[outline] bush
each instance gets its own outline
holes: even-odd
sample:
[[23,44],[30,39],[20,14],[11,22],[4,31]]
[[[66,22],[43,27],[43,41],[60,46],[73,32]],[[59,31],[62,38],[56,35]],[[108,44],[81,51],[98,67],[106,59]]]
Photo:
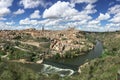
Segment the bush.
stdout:
[[43,37],[39,37],[35,39],[36,41],[41,42],[49,42],[51,40],[49,38]]
[[59,53],[55,53],[57,54],[53,57],[56,59],[60,59],[61,57]]

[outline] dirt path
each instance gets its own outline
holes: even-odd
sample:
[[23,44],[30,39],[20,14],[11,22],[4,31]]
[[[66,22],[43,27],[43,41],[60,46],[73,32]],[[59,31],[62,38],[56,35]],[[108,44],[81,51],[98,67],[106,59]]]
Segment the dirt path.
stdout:
[[29,50],[24,49],[17,46],[15,46],[13,47],[19,49],[23,51],[30,52]]
[[25,42],[20,41],[20,43],[25,44],[32,45],[38,47],[39,47],[39,44],[40,43],[31,41]]

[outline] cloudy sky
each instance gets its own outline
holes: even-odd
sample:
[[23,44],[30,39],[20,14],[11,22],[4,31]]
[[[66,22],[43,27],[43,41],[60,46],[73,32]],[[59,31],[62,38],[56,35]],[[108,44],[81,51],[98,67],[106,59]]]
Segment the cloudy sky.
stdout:
[[19,29],[34,28],[41,29],[41,26],[44,26],[46,30],[47,29],[53,30],[64,29],[70,27],[76,27],[77,29],[91,31],[109,31],[120,30],[120,0],[0,0],[0,29]]

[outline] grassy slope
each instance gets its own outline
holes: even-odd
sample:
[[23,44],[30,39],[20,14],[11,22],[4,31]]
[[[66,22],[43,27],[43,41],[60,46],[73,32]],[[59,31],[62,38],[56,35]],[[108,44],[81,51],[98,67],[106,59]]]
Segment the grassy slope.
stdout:
[[39,75],[34,72],[31,70],[24,67],[23,67],[17,63],[12,63],[4,62],[0,62],[0,80],[39,80]]
[[101,57],[93,60],[89,62],[90,63],[82,68],[81,67],[81,71],[82,71],[80,75],[73,76],[72,79],[75,80],[73,79],[78,80],[115,80],[117,75],[117,72],[120,68],[120,37],[118,37],[119,33],[120,32],[116,32],[112,33],[105,33],[87,34],[87,36],[88,36],[92,39],[90,40],[95,40],[96,38],[102,41],[103,43],[104,51]]

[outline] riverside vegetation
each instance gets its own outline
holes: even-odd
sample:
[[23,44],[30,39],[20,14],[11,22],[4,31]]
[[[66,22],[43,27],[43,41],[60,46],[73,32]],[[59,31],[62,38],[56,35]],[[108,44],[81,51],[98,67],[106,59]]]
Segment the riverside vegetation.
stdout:
[[[120,68],[120,32],[106,32],[102,33],[86,32],[78,31],[74,30],[60,31],[43,31],[39,32],[39,31],[32,29],[33,30],[29,29],[30,30],[16,31],[1,31],[0,48],[0,80],[115,80],[117,75],[117,72]],[[103,44],[104,49],[103,53],[100,57],[90,61],[87,61],[87,64],[83,64],[80,68],[80,72],[81,73],[70,76],[60,77],[59,75],[55,74],[47,75],[35,73],[34,71],[28,68],[21,65],[21,64],[14,62],[17,61],[21,62],[20,61],[22,58],[24,63],[29,62],[36,63],[40,60],[46,58],[54,58],[60,60],[58,59],[67,58],[71,58],[83,55],[93,49],[96,40],[100,40]],[[53,34],[53,33],[57,35],[52,35],[50,34]],[[69,35],[65,35],[69,33]],[[49,35],[52,36],[48,37]]]

